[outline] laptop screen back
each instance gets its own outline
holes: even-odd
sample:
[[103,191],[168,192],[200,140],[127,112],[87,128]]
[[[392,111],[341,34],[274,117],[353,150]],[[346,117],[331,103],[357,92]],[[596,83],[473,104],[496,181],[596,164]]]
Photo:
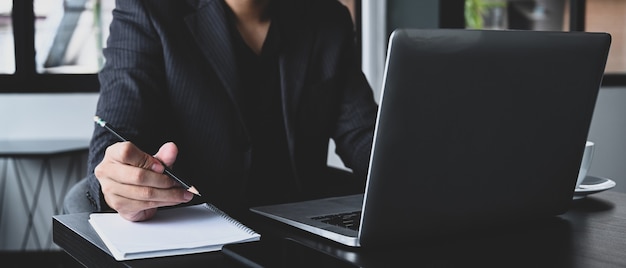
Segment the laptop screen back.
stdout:
[[[362,246],[398,241],[403,237],[434,235],[499,222],[565,213],[570,204],[610,44],[610,35],[602,33],[517,31],[494,31],[439,29],[434,30],[398,29],[390,37],[384,81],[363,209],[360,236]],[[398,221],[389,220],[398,214]]]

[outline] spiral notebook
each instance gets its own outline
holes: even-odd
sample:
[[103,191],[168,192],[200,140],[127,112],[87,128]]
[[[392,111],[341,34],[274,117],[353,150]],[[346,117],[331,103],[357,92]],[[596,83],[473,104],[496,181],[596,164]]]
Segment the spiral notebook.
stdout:
[[260,239],[260,235],[254,231],[228,215],[211,204],[206,203],[190,206],[161,210],[151,220],[140,222],[133,222],[123,219],[118,213],[90,213],[89,223],[100,237],[115,259],[119,261],[126,260],[179,255],[215,251],[219,251],[226,244],[256,241]]

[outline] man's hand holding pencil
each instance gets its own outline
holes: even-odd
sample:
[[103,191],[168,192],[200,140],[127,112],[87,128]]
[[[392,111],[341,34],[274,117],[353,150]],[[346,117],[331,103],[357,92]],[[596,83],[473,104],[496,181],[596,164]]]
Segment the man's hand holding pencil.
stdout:
[[94,172],[100,184],[106,203],[124,218],[130,221],[142,221],[152,218],[155,214],[158,207],[170,206],[191,201],[194,194],[200,195],[195,187],[187,185],[174,175],[167,167],[174,164],[178,151],[176,145],[171,142],[163,144],[157,153],[153,156],[144,152],[118,134],[110,125],[96,117],[96,122],[118,136],[122,141],[108,147],[101,163],[97,165]]

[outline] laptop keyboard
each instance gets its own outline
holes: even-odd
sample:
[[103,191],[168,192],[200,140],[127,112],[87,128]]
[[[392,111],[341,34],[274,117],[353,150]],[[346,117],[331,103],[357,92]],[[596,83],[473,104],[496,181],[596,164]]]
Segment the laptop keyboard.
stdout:
[[311,219],[320,221],[325,223],[358,231],[360,225],[361,211],[350,212],[337,214],[312,217]]

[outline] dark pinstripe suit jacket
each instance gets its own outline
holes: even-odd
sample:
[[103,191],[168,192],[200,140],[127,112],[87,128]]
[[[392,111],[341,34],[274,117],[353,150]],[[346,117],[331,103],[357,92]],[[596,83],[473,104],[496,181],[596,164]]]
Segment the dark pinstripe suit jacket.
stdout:
[[[250,164],[250,140],[242,116],[242,100],[223,0],[119,0],[116,4],[105,53],[106,63],[100,74],[101,89],[96,114],[115,126],[140,148],[149,153],[154,153],[165,141],[173,141],[179,146],[179,154],[174,169],[219,207],[241,200]],[[370,88],[358,65],[352,25],[348,11],[335,0],[284,0],[279,5],[281,48],[279,58],[280,82],[284,115],[289,151],[294,169],[294,178],[299,186],[303,197],[312,196],[330,185],[328,179],[322,173],[326,166],[329,137],[334,139],[338,154],[347,166],[363,179],[367,168],[377,108]],[[101,128],[95,128],[89,155],[90,190],[88,195],[95,209],[106,210],[93,169],[102,159],[106,147],[118,140]]]

